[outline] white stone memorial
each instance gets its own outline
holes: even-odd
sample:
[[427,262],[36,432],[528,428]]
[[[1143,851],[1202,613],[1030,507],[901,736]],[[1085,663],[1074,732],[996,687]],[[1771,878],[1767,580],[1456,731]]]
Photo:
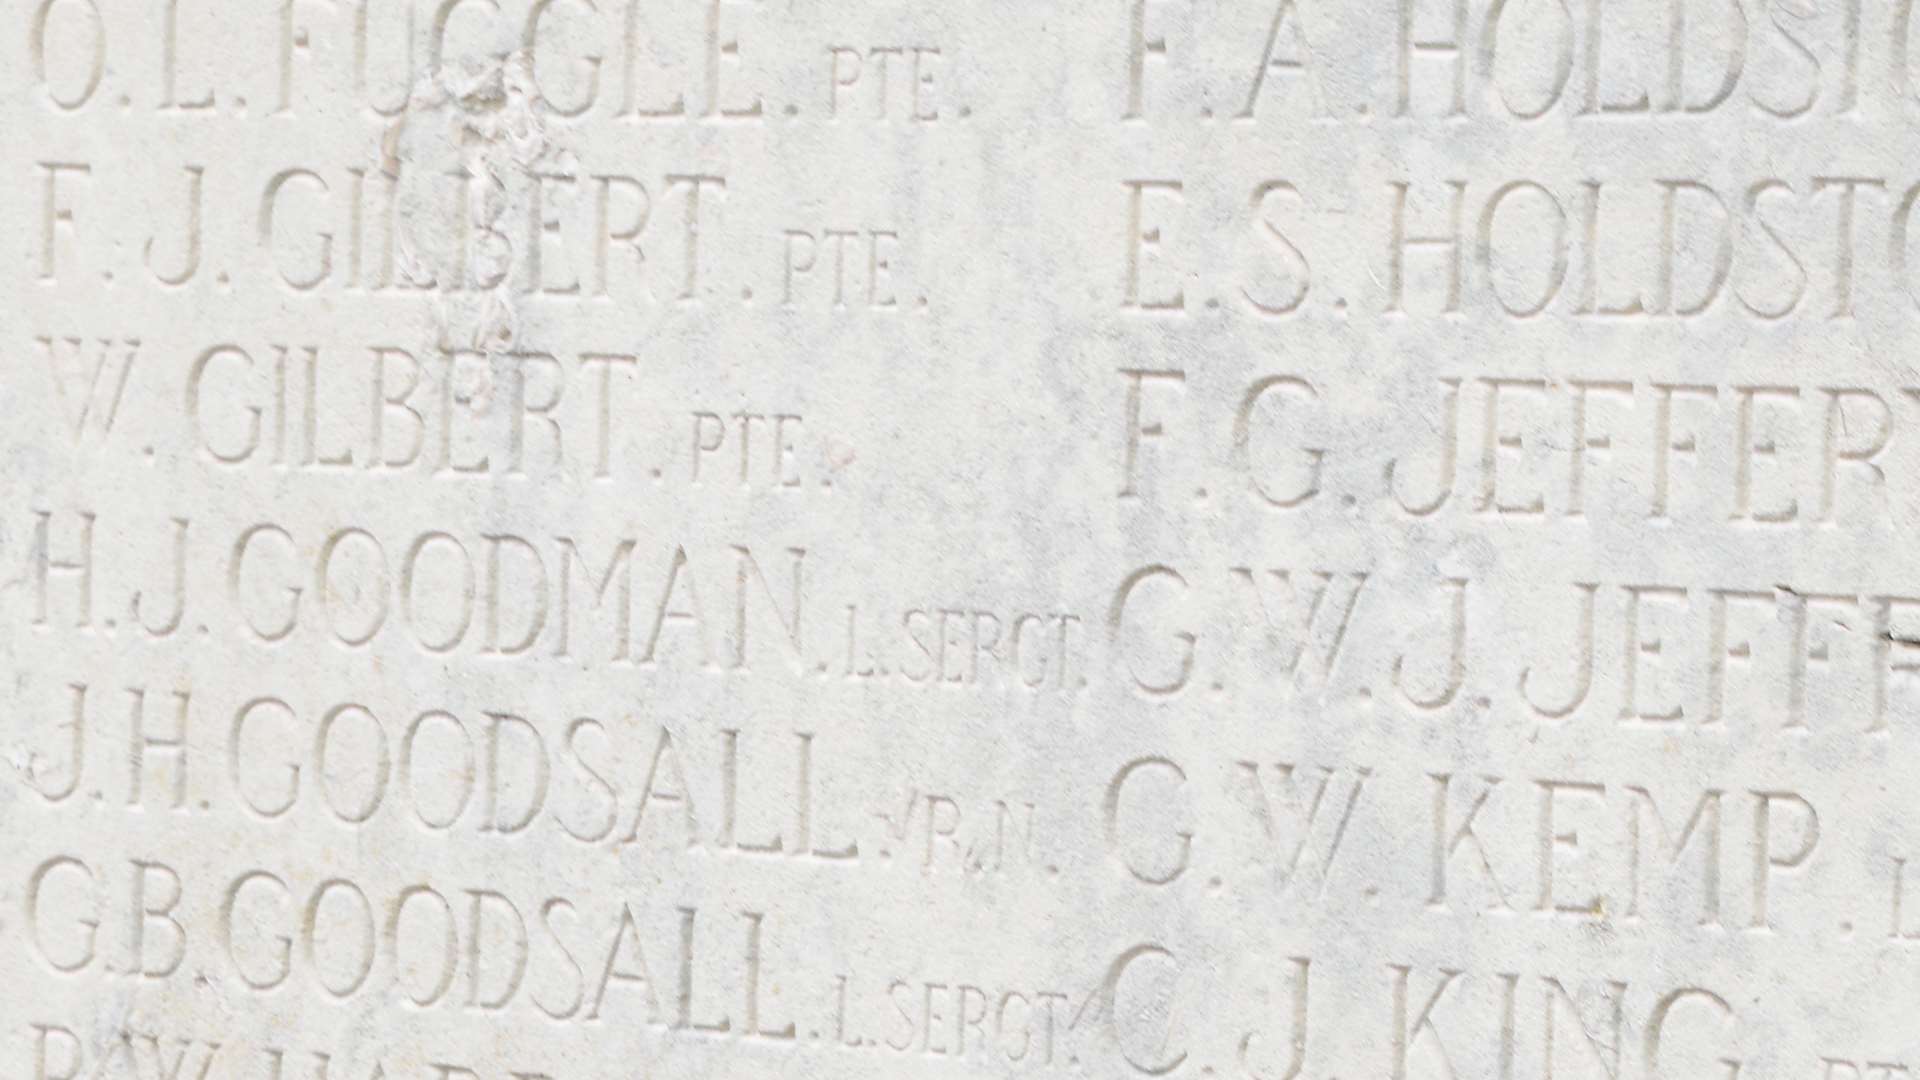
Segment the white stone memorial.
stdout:
[[1908,1080],[1920,1039],[1920,31],[1908,0],[0,0],[0,1077],[23,1080],[636,1080],[1049,1077],[1221,1080]]

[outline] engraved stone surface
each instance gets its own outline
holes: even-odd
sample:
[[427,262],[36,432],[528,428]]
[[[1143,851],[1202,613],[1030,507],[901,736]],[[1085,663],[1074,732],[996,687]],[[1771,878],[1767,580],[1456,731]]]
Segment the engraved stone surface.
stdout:
[[1920,60],[1909,0],[0,0],[0,1078],[262,1080],[1053,1077],[1293,1080],[1901,1080],[1920,1060],[1920,548],[1919,270]]

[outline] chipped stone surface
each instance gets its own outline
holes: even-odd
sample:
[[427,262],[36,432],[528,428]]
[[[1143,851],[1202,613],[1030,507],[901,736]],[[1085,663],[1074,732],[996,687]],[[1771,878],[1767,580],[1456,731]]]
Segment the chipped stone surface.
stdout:
[[1832,0],[1135,0],[950,4],[741,0],[0,0],[0,483],[0,1077],[339,1080],[1056,1076],[1346,1080],[1900,1080],[1920,1056],[1920,843],[1911,777],[1920,727],[1920,409],[1912,219],[1920,188],[1911,4]]

